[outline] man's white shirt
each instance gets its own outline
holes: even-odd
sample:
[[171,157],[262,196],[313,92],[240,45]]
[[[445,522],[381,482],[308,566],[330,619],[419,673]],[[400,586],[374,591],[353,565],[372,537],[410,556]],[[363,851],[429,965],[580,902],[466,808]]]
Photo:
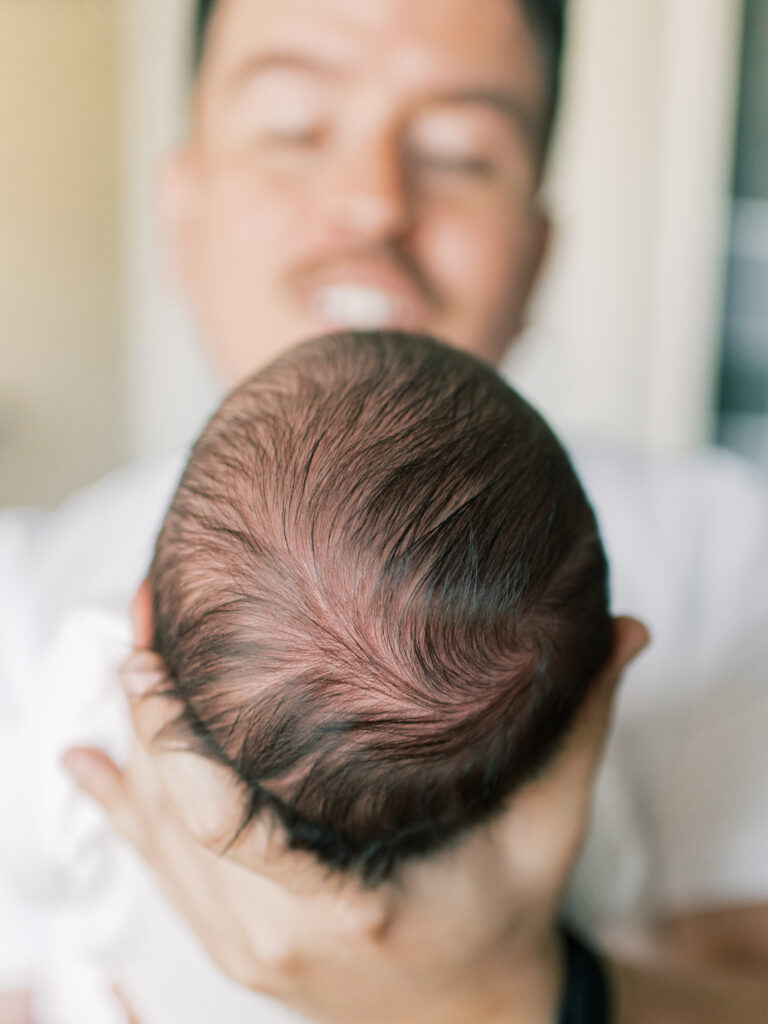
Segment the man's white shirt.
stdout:
[[[568,899],[568,914],[595,936],[640,934],[659,914],[768,900],[768,482],[734,458],[715,452],[669,462],[638,457],[607,447],[574,445],[571,454],[597,512],[612,569],[613,613],[634,615],[648,624],[654,641],[623,682],[613,732],[595,796],[593,826]],[[107,666],[127,639],[125,623],[128,604],[148,565],[155,536],[182,465],[178,458],[114,475],[71,499],[54,514],[12,511],[0,515],[0,761],[6,772],[2,784],[20,791],[35,773],[55,818],[57,784],[35,761],[62,743],[92,740],[102,733],[76,734],[77,701],[88,703],[109,674]],[[106,994],[85,998],[97,976],[70,954],[78,902],[22,898],[4,860],[0,841],[0,989],[40,985],[41,958],[48,964],[43,987],[48,993],[43,1024],[104,1021]],[[98,926],[84,945],[111,945],[103,936],[129,921],[131,874],[143,875],[126,850],[110,876],[124,897],[99,889]],[[82,608],[114,610],[90,621],[97,649],[99,633],[106,644],[89,660]],[[104,837],[103,823],[92,807],[79,834],[63,823],[60,836]],[[47,720],[55,733],[45,749],[34,742],[34,723]],[[114,743],[120,730],[111,718],[101,722],[106,744]],[[0,809],[12,818],[21,805],[0,797]],[[272,1020],[277,1009],[264,1003],[256,1020]],[[72,706],[55,692],[60,672],[62,690],[72,694]],[[155,908],[167,929],[176,927],[160,907]],[[7,769],[12,752],[19,767],[9,779]],[[195,946],[178,938],[194,961]],[[27,733],[30,739],[21,750],[17,739]],[[17,848],[15,864],[25,861]]]

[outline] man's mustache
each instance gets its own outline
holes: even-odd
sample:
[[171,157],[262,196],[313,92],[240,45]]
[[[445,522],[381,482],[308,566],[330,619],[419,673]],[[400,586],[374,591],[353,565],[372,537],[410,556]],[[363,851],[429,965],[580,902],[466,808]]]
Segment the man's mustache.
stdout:
[[424,269],[420,261],[404,247],[391,244],[378,246],[331,248],[313,256],[289,275],[291,283],[299,286],[331,271],[336,267],[358,266],[374,270],[379,267],[386,273],[395,272],[395,276],[402,278],[407,288],[411,289],[428,305],[438,310],[444,309],[446,304],[440,291]]

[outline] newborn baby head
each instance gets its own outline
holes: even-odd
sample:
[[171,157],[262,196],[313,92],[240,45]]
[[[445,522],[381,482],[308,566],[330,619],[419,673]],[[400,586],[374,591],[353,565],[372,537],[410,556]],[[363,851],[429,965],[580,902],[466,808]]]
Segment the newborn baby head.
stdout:
[[184,712],[180,723],[196,749],[230,767],[248,789],[251,817],[271,812],[281,824],[291,847],[310,851],[328,866],[356,871],[367,881],[383,880],[408,858],[436,850],[500,810],[509,796],[555,754],[611,647],[606,564],[594,516],[565,453],[543,419],[491,369],[473,358],[426,338],[380,333],[326,337],[300,346],[245,382],[227,398],[196,444],[162,528],[150,574],[155,649],[165,659]]

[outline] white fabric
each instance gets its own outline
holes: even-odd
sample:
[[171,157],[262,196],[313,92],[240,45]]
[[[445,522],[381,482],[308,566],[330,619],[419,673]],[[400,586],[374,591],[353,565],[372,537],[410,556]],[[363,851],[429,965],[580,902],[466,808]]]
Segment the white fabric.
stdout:
[[[210,961],[161,896],[152,877],[133,850],[113,833],[102,811],[82,794],[60,766],[61,755],[72,746],[93,746],[108,752],[118,763],[125,762],[129,738],[127,709],[116,678],[116,669],[130,650],[130,629],[126,616],[98,610],[72,614],[64,623],[37,684],[31,690],[21,725],[0,744],[0,778],[23,778],[23,786],[4,786],[0,794],[0,870],[13,886],[19,905],[31,905],[48,918],[42,931],[44,946],[36,951],[35,976],[37,1024],[119,1024],[125,1017],[110,990],[116,984],[143,1024],[161,1024],[182,1019],[186,1024],[208,1024],[217,1018],[233,1024],[289,1024],[299,1019],[280,1005],[232,984]],[[14,938],[0,922],[1,952]]]
[[[575,462],[595,503],[612,566],[614,611],[644,618],[655,641],[623,683],[614,732],[595,798],[594,824],[569,899],[569,914],[593,933],[632,931],[660,911],[768,900],[768,485],[736,460],[717,453],[664,463],[626,456],[611,449],[575,447]],[[45,994],[44,1024],[109,1024],[121,1016],[111,1002],[107,982],[122,981],[146,1024],[168,1019],[211,1020],[214,1012],[202,989],[226,999],[220,1019],[270,1021],[285,1012],[260,999],[258,1010],[215,971],[164,904],[131,853],[109,836],[95,811],[74,794],[55,765],[57,752],[71,742],[102,741],[118,754],[123,718],[110,670],[127,639],[125,618],[128,602],[148,563],[154,536],[182,461],[175,460],[110,478],[48,516],[24,512],[0,514],[0,727],[2,792],[0,807],[0,988],[18,987],[24,978]],[[84,604],[116,608],[118,614],[71,615]],[[13,838],[5,825],[10,819],[28,822]],[[76,946],[82,952],[76,966],[66,963]],[[13,797],[11,779],[20,779],[20,800]]]
[[[712,451],[683,460],[630,459],[608,449],[577,450],[575,462],[596,507],[612,570],[613,612],[635,614],[648,624],[654,641],[624,681],[604,774],[617,774],[625,793],[623,815],[632,817],[646,852],[646,879],[633,900],[632,916],[650,919],[655,913],[768,901],[768,480],[733,457]],[[583,894],[597,844],[610,845],[631,834],[613,813],[600,817],[602,793],[598,791],[593,848],[588,848],[576,889]],[[594,871],[592,889],[604,888],[606,876]],[[606,905],[599,916],[607,925],[615,912]],[[628,864],[630,849],[623,842],[622,863]]]

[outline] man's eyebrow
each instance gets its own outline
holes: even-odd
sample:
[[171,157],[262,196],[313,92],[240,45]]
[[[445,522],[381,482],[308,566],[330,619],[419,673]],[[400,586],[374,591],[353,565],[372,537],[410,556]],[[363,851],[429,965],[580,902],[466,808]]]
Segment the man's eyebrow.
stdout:
[[288,71],[310,74],[335,79],[342,77],[343,71],[341,67],[319,57],[290,51],[274,50],[253,55],[245,60],[233,73],[230,84],[233,89],[269,73]]
[[525,137],[534,144],[539,144],[542,134],[542,126],[538,119],[527,105],[513,94],[501,89],[479,87],[452,91],[441,96],[441,101],[449,105],[479,106],[496,110],[522,132]]

